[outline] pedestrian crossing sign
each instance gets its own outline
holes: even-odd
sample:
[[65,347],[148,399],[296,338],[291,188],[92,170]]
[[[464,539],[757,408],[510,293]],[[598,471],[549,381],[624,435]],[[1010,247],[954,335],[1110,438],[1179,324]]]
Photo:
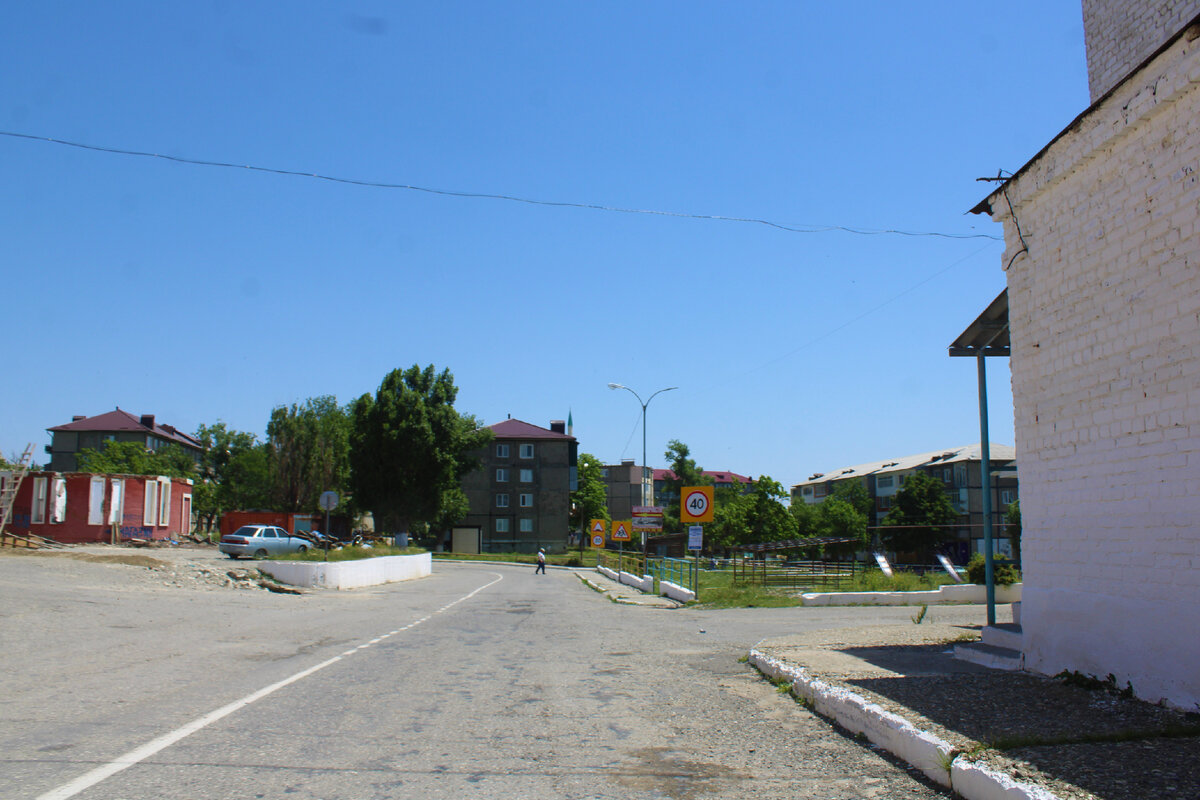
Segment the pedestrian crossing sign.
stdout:
[[623,542],[631,540],[632,522],[630,520],[613,521],[612,536],[612,540]]

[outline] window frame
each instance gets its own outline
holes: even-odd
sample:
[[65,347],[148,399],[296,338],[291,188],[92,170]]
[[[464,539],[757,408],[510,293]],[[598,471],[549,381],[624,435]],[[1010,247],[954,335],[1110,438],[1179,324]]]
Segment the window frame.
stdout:
[[48,477],[43,476],[33,478],[31,517],[31,524],[44,524],[46,517],[46,507],[48,496]]
[[505,459],[510,458],[510,445],[506,443],[500,443],[496,445],[496,457]]
[[505,493],[496,493],[495,498],[495,507],[500,508],[509,508],[509,495],[506,491]]
[[507,467],[498,467],[496,470],[495,481],[498,483],[507,483],[509,479],[508,475],[509,471]]
[[519,521],[519,533],[534,533],[533,519],[532,517],[522,517]]
[[526,508],[532,508],[534,503],[534,497],[533,493],[520,493],[519,498],[519,507]]
[[530,443],[523,443],[519,445],[519,458],[524,459],[533,459],[535,456],[535,451],[534,444]]

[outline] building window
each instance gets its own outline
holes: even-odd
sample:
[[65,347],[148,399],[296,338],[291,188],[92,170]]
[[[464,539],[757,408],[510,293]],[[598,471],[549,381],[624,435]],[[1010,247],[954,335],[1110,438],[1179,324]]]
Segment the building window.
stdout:
[[533,519],[526,517],[520,519],[519,524],[521,533],[533,533]]
[[892,506],[893,496],[886,495],[876,497],[876,505],[877,511],[888,511]]
[[158,484],[157,480],[149,479],[145,481],[145,489],[143,519],[144,526],[153,526],[156,522],[158,510],[157,499],[157,490]]
[[47,491],[48,479],[45,477],[36,477],[33,482],[33,504],[31,512],[31,524],[41,524],[45,522],[45,513],[47,497]]
[[509,533],[509,518],[497,518],[495,521],[495,533]]
[[61,523],[65,522],[66,515],[67,493],[66,482],[65,478],[55,478],[53,483],[51,499],[51,514],[50,521],[53,523]]
[[802,496],[812,496],[813,492],[813,488],[810,486],[802,487]]
[[877,488],[890,488],[894,487],[894,476],[889,475],[887,476],[877,476],[876,483]]
[[962,465],[956,465],[954,469],[954,480],[956,485],[965,486],[967,482],[966,471],[966,467]]
[[520,506],[525,508],[532,507],[533,503],[533,494],[529,493],[521,493],[519,500]]
[[170,517],[171,495],[171,480],[168,478],[159,478],[159,516],[158,525],[164,527],[169,526]]
[[509,458],[510,454],[509,445],[507,444],[496,444],[496,458]]
[[496,468],[496,482],[507,482],[509,478],[508,477],[508,468]]
[[815,487],[814,493],[814,497],[820,498],[826,496],[826,487],[823,485],[819,485]]
[[520,476],[520,482],[525,483],[533,483],[533,469],[521,469],[519,474]]
[[104,525],[103,505],[105,497],[106,479],[100,476],[93,476],[90,481],[89,492],[88,525]]
[[1012,490],[1002,490],[1000,493],[1000,501],[1002,505],[1006,506],[1010,505],[1013,501],[1013,494]]
[[519,447],[519,457],[523,459],[532,459],[534,456],[534,444],[521,444]]
[[952,470],[949,468],[944,468],[942,471],[942,480],[946,483],[951,483],[952,479]]
[[507,508],[509,505],[509,495],[506,493],[498,493],[495,497],[495,501],[496,507],[503,508]]
[[899,476],[899,486],[902,487],[905,485],[906,475],[903,474]]

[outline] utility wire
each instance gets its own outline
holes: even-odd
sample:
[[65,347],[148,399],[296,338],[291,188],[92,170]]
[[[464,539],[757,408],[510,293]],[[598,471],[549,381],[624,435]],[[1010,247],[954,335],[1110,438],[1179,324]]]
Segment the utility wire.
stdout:
[[974,239],[1003,240],[1000,236],[980,233],[974,234],[910,231],[895,229],[867,229],[836,225],[786,225],[765,219],[621,207],[589,203],[545,200],[501,194],[448,190],[406,184],[354,179],[301,171],[192,158],[96,145],[16,132],[0,130],[0,135],[111,154],[160,159],[190,165],[249,170],[264,173],[297,177],[372,188],[406,190],[451,197],[508,201],[541,206],[583,209],[626,214],[654,215],[687,219],[757,224],[792,233],[813,233],[840,232],[857,235],[894,235],[912,237],[932,237],[950,239]]

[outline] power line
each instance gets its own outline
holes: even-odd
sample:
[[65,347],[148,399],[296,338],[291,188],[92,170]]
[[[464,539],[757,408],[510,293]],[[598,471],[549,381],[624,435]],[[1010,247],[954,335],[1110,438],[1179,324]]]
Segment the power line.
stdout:
[[201,159],[104,146],[9,131],[0,131],[0,135],[110,154],[159,159],[189,165],[248,170],[270,174],[312,179],[336,183],[380,189],[405,190],[458,198],[497,200],[542,206],[583,209],[616,213],[650,215],[699,220],[758,224],[786,232],[811,234],[816,233],[839,232],[857,235],[894,235],[910,237],[929,237],[951,239],[984,239],[1001,241],[1002,237],[989,234],[959,234],[939,232],[909,231],[897,229],[868,229],[837,225],[812,225],[802,224],[786,225],[761,218],[741,217],[631,208],[590,203],[546,200],[502,194],[449,190],[399,183],[354,179],[309,172]]

